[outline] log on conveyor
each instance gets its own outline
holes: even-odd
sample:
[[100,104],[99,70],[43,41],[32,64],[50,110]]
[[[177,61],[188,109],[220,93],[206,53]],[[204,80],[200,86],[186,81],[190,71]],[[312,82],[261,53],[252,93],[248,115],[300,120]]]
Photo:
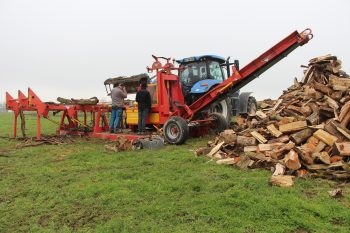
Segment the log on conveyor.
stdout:
[[96,97],[92,97],[88,99],[73,99],[75,98],[68,99],[60,97],[58,97],[57,100],[59,102],[66,105],[72,105],[76,104],[81,105],[96,105],[99,101],[100,100]]
[[[211,156],[214,160],[219,159],[217,163],[240,167],[241,169],[254,168],[270,169],[276,175],[284,175],[273,178],[271,182],[281,186],[290,186],[292,182],[289,176],[305,176],[350,181],[350,78],[341,68],[341,62],[336,56],[327,55],[311,59],[304,72],[304,76],[300,82],[294,78],[293,83],[277,100],[267,99],[258,103],[260,108],[256,115],[245,118],[240,117],[232,126],[232,130],[228,130],[210,142],[206,148],[201,149],[202,151],[220,153],[221,156]],[[226,151],[223,159],[221,151]]]

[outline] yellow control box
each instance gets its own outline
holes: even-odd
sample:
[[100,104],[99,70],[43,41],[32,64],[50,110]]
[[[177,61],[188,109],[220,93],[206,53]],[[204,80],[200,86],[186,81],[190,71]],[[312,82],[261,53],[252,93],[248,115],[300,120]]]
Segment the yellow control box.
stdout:
[[[136,108],[129,108],[131,109],[126,109],[126,121],[127,125],[137,125],[138,123],[138,109]],[[149,113],[146,122],[146,124],[158,124],[159,122],[159,113]]]

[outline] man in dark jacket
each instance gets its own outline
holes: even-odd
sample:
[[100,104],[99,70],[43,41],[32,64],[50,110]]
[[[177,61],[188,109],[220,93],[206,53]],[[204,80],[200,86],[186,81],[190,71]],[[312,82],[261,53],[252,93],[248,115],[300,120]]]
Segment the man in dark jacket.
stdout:
[[124,109],[124,100],[127,96],[127,92],[126,92],[124,84],[114,84],[113,88],[111,92],[112,104],[112,111],[109,125],[110,129],[110,133],[119,133],[123,131],[118,127],[122,118]]
[[137,92],[136,97],[136,101],[138,104],[138,134],[143,134],[145,131],[146,122],[147,116],[151,109],[151,96],[148,90],[147,89],[147,83],[142,83],[141,86],[141,90]]

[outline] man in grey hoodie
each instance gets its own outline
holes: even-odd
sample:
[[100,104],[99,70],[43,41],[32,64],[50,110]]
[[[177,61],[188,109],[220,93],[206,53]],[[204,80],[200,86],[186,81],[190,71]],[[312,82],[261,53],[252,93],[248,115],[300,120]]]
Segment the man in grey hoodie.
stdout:
[[112,111],[110,120],[109,125],[110,129],[110,133],[119,133],[123,131],[119,128],[120,120],[122,119],[123,115],[123,111],[125,107],[124,104],[124,100],[127,96],[127,92],[126,92],[124,84],[120,83],[119,85],[115,83],[111,92],[112,104]]

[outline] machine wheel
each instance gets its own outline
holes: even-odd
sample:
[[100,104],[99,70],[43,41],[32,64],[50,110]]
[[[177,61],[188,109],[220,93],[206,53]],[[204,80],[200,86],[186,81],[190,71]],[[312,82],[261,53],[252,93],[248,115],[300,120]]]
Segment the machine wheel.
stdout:
[[209,113],[219,113],[224,116],[228,123],[229,122],[231,121],[232,112],[232,108],[231,99],[229,98],[227,98],[220,101],[215,102],[211,105],[209,109]]
[[250,115],[255,115],[256,112],[258,108],[256,99],[252,96],[251,95],[248,99],[247,110],[247,114]]
[[212,113],[208,116],[215,120],[213,124],[212,131],[216,134],[217,134],[223,131],[228,128],[228,122],[225,117],[221,114],[217,113]]
[[187,139],[189,135],[189,128],[187,122],[182,118],[177,116],[173,116],[168,119],[165,123],[163,127],[163,130],[164,136],[167,142],[171,144],[183,144]]

